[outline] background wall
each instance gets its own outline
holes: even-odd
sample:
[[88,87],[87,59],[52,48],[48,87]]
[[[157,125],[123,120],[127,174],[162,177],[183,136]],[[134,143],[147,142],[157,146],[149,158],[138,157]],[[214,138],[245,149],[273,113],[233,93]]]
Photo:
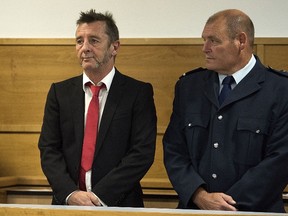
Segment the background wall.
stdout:
[[[0,99],[0,177],[13,176],[28,176],[25,184],[47,186],[40,164],[39,151],[37,145],[42,123],[44,106],[48,90],[52,83],[74,76],[78,75],[82,72],[75,55],[75,42],[74,37],[75,23],[79,16],[79,11],[86,11],[93,8],[101,12],[108,10],[113,13],[120,30],[121,48],[116,63],[117,68],[122,72],[137,79],[149,82],[153,85],[158,120],[157,125],[158,132],[157,136],[155,161],[148,173],[141,182],[146,194],[150,197],[154,196],[166,203],[164,196],[173,197],[174,192],[169,182],[163,163],[163,155],[162,138],[170,117],[175,83],[181,74],[194,68],[204,65],[201,34],[204,24],[209,16],[220,10],[230,8],[239,8],[251,16],[256,28],[256,37],[254,51],[265,64],[274,68],[288,70],[288,30],[286,22],[288,15],[288,0],[168,0],[8,0],[0,0]],[[16,184],[25,185],[22,181]],[[0,188],[0,203],[2,193]],[[7,181],[11,186],[11,180]]]
[[288,16],[287,10],[288,6],[288,0],[220,0],[8,0],[0,0],[1,5],[0,10],[0,38],[74,38],[75,22],[79,16],[79,11],[86,11],[93,8],[100,12],[108,10],[113,13],[120,31],[120,38],[133,38],[138,37],[143,38],[173,38],[200,37],[205,20],[216,11],[229,8],[235,8],[240,9],[247,13],[253,20],[256,28],[256,37],[288,37],[288,28],[287,24]]

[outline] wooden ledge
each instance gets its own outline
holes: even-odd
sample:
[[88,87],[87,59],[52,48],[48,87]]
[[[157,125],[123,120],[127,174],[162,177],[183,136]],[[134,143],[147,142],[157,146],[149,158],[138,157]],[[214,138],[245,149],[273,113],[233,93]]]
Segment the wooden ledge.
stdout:
[[68,206],[34,205],[28,205],[0,204],[0,215],[19,216],[17,215],[50,216],[71,216],[75,215],[82,216],[151,216],[149,215],[165,216],[169,215],[176,216],[215,216],[241,216],[245,215],[256,216],[273,216],[288,215],[283,213],[274,213],[252,212],[238,212],[220,211],[202,210],[176,209],[146,208],[112,207],[94,207],[80,206],[82,207],[74,206]]
[[284,190],[284,193],[288,193],[288,184]]
[[8,187],[19,185],[34,185],[45,186],[49,186],[49,184],[45,177],[43,176],[8,176],[4,177],[0,177],[0,188],[7,187]]
[[[0,177],[0,188],[6,187],[19,186],[19,185],[26,186],[41,186],[45,187],[49,186],[49,184],[47,180],[44,176],[7,176],[5,177]],[[150,191],[154,190],[159,191],[165,191],[164,194],[176,194],[169,180],[168,179],[160,178],[145,178],[141,180],[141,185],[143,189],[143,190]],[[287,185],[283,193],[288,193],[288,187]]]
[[[34,185],[45,186],[49,186],[49,184],[45,176],[7,176],[3,177],[0,177],[0,187],[6,187],[18,185]],[[172,189],[172,186],[168,179],[160,178],[145,178],[141,180],[141,183],[142,187],[147,188],[159,188]]]
[[144,178],[141,180],[141,184],[142,188],[158,188],[169,189],[173,189],[173,188],[169,180],[165,178]]
[[[45,176],[9,176],[5,177],[0,177],[0,187],[1,189],[6,191],[23,192],[51,192],[51,190],[48,182]],[[145,178],[141,181],[141,185],[143,189],[144,194],[147,195],[154,195],[171,196],[175,196],[177,195],[168,179],[162,179],[164,178],[159,179],[153,178]]]

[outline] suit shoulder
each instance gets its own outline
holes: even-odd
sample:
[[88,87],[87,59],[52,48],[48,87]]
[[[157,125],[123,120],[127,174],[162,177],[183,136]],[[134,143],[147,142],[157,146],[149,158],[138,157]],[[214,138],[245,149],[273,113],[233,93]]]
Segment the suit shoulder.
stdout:
[[200,67],[195,69],[194,69],[183,74],[178,78],[180,79],[190,75],[200,72],[208,70],[205,68]]
[[288,71],[282,70],[277,70],[269,66],[268,65],[268,69],[267,67],[268,71],[280,76],[287,77],[288,79]]
[[141,80],[135,78],[121,73],[119,73],[119,76],[121,76],[123,80],[127,83],[134,85],[139,85],[139,86],[143,85],[147,85],[147,84],[151,85],[151,83]]
[[55,82],[54,84],[59,85],[64,85],[76,82],[81,81],[83,80],[83,76],[82,74],[74,77],[67,78],[67,79]]
[[[135,93],[143,90],[146,92],[153,92],[153,87],[151,83],[149,82],[144,81],[136,79],[130,76],[125,75],[121,73],[118,73],[117,78],[115,77],[113,77],[117,79],[115,79],[115,83],[116,85],[121,84],[119,85],[124,84],[123,87],[128,91],[131,93]],[[114,78],[113,80],[112,84],[113,86]]]

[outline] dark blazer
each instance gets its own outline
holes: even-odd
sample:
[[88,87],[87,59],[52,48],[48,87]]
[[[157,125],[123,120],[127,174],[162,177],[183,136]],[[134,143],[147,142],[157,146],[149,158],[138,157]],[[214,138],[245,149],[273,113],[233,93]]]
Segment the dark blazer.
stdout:
[[[153,90],[151,84],[146,83],[133,79],[122,74],[117,69],[111,85],[103,113],[98,135],[95,156],[92,169],[92,190],[103,202],[109,206],[143,206],[142,193],[141,187],[139,182],[146,173],[152,164],[154,159],[156,136],[156,114],[153,96]],[[47,178],[53,190],[53,204],[64,204],[67,196],[72,192],[78,189],[78,179],[84,131],[84,94],[82,84],[82,75],[61,82],[52,84],[48,94],[45,109],[43,124],[38,146],[41,154],[41,163],[43,171]]]
[[224,103],[220,107],[218,102],[219,82],[217,73],[206,69],[200,69],[189,72],[176,83],[172,117],[163,139],[165,165],[170,179],[179,196],[179,208],[198,208],[192,203],[191,198],[196,189],[200,186],[204,187],[208,192],[223,192],[232,196],[237,203],[236,208],[243,211],[251,211],[284,212],[282,193],[288,182],[288,81],[287,74],[265,68],[257,58],[256,64],[250,73],[235,87]]

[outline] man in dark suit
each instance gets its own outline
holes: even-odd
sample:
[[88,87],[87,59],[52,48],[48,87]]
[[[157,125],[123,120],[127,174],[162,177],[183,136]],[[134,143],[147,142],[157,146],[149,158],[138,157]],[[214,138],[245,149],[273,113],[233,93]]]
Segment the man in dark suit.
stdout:
[[[253,23],[247,15],[238,10],[225,10],[217,13],[209,18],[203,30],[202,36],[204,40],[203,51],[205,55],[207,69],[200,68],[187,73],[176,83],[172,115],[163,139],[165,165],[170,179],[179,196],[179,208],[194,208],[212,210],[284,212],[282,193],[288,182],[288,81],[286,73],[272,70],[263,66],[258,58],[253,55],[254,29]],[[231,80],[227,83],[221,83],[226,76]]]
[[[82,12],[77,22],[76,39],[76,48],[77,56],[83,69],[82,75],[57,83],[52,84],[48,94],[45,109],[43,124],[38,146],[40,150],[42,168],[53,190],[53,197],[52,204],[121,206],[136,207],[143,207],[142,192],[140,181],[153,163],[155,151],[156,133],[156,114],[153,96],[153,90],[151,84],[142,82],[121,74],[114,66],[116,54],[120,45],[118,29],[110,13],[101,14],[91,10],[87,12]],[[88,151],[92,156],[93,165],[87,171],[82,163],[86,156],[81,158],[84,148],[83,140],[86,133],[84,133],[85,123],[87,129],[88,121],[87,113],[93,99],[92,90],[91,86],[101,86],[99,95],[95,97],[99,103],[99,116],[99,123],[95,152]],[[97,134],[95,130],[91,130]]]

